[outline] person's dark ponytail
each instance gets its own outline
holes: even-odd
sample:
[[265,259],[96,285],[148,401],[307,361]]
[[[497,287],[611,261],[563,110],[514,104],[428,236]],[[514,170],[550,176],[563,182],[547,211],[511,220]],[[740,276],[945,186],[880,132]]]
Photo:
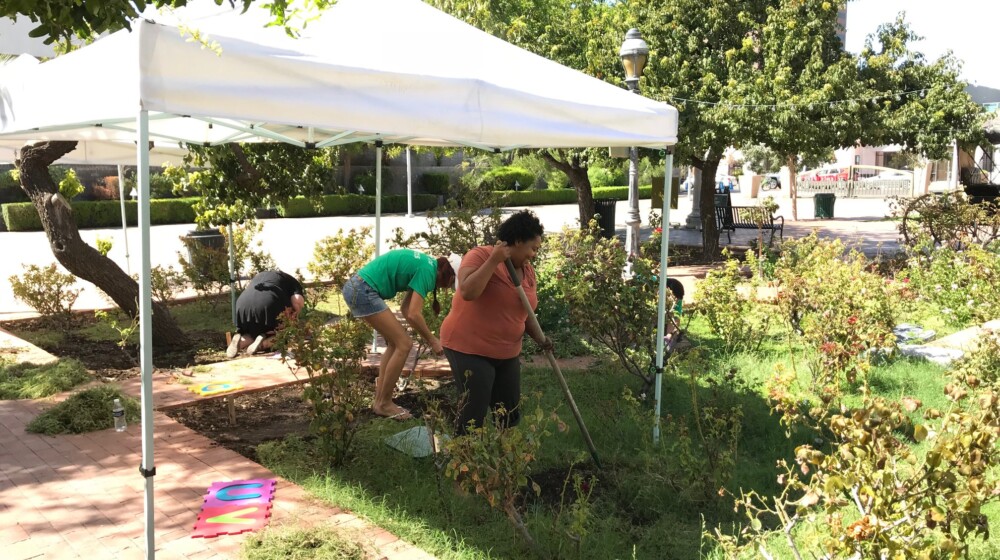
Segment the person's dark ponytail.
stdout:
[[456,272],[446,257],[436,257],[437,270],[435,286],[433,292],[433,299],[432,308],[436,316],[440,314],[441,307],[439,303],[437,294],[438,288],[448,286],[454,284]]

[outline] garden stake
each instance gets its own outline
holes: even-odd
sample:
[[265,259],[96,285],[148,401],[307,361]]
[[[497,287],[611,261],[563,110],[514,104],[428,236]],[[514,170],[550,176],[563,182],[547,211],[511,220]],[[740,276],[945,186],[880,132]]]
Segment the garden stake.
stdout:
[[[599,470],[604,470],[598,457],[596,449],[564,377],[551,350],[545,350],[544,353],[559,382],[565,397],[577,422],[594,461]],[[524,291],[519,277],[509,257],[505,263],[512,281],[517,289],[521,301],[527,313],[528,319],[534,328],[544,337],[544,333],[538,323],[537,318]]]

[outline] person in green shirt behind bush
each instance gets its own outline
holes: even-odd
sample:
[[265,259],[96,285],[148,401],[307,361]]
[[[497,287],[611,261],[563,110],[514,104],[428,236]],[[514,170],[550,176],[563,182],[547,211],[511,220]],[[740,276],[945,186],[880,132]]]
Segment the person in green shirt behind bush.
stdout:
[[392,399],[393,391],[413,344],[405,329],[384,301],[406,291],[401,307],[402,314],[407,321],[421,336],[435,353],[441,355],[443,351],[439,340],[430,330],[423,317],[422,310],[424,302],[432,293],[434,313],[440,313],[440,306],[437,300],[437,289],[453,286],[455,279],[455,270],[447,257],[434,258],[421,252],[409,249],[396,249],[377,257],[352,276],[342,289],[345,301],[353,316],[364,320],[379,332],[385,340],[387,347],[380,360],[373,410],[377,415],[398,419],[412,418],[410,412],[394,403]]

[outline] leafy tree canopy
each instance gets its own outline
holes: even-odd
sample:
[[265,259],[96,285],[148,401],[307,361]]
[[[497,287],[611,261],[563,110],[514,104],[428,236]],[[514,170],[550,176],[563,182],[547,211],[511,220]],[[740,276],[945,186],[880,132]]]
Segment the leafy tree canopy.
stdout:
[[[894,22],[884,24],[869,38],[859,56],[859,78],[873,97],[866,110],[871,119],[882,124],[869,130],[864,140],[867,145],[899,144],[905,146],[907,150],[934,159],[946,157],[950,151],[952,139],[956,139],[963,144],[976,144],[983,141],[983,108],[973,101],[965,90],[966,84],[959,76],[961,65],[950,53],[930,62],[922,54],[912,50],[912,44],[921,39],[908,27],[903,14],[899,14]],[[895,92],[916,92],[911,94],[891,95]]]
[[[120,29],[131,29],[131,23],[149,6],[157,8],[178,8],[189,4],[187,0],[0,0],[0,16],[12,18],[25,17],[38,25],[30,32],[30,36],[45,38],[47,43],[58,42],[68,43],[74,37],[89,41],[102,33],[116,31]],[[316,13],[332,5],[336,0],[270,0],[262,5],[268,9],[273,19],[271,25],[280,26],[293,35],[299,22],[303,25]],[[255,0],[213,0],[217,6],[225,2],[246,11]]]
[[199,226],[220,225],[251,218],[256,208],[275,207],[286,200],[296,196],[317,197],[334,183],[333,173],[337,152],[335,148],[306,149],[286,144],[272,143],[238,144],[231,143],[212,147],[189,146],[190,153],[186,163],[197,168],[189,172],[182,168],[168,167],[163,173],[176,181],[180,189],[196,192],[201,199],[195,206]]

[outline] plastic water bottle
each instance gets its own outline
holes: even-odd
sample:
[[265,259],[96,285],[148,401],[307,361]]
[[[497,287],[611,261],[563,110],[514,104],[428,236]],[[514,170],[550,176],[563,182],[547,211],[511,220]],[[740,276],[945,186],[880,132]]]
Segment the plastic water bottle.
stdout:
[[115,430],[118,432],[123,432],[126,430],[127,424],[125,416],[125,411],[119,399],[114,399],[113,410],[113,414],[115,426]]

